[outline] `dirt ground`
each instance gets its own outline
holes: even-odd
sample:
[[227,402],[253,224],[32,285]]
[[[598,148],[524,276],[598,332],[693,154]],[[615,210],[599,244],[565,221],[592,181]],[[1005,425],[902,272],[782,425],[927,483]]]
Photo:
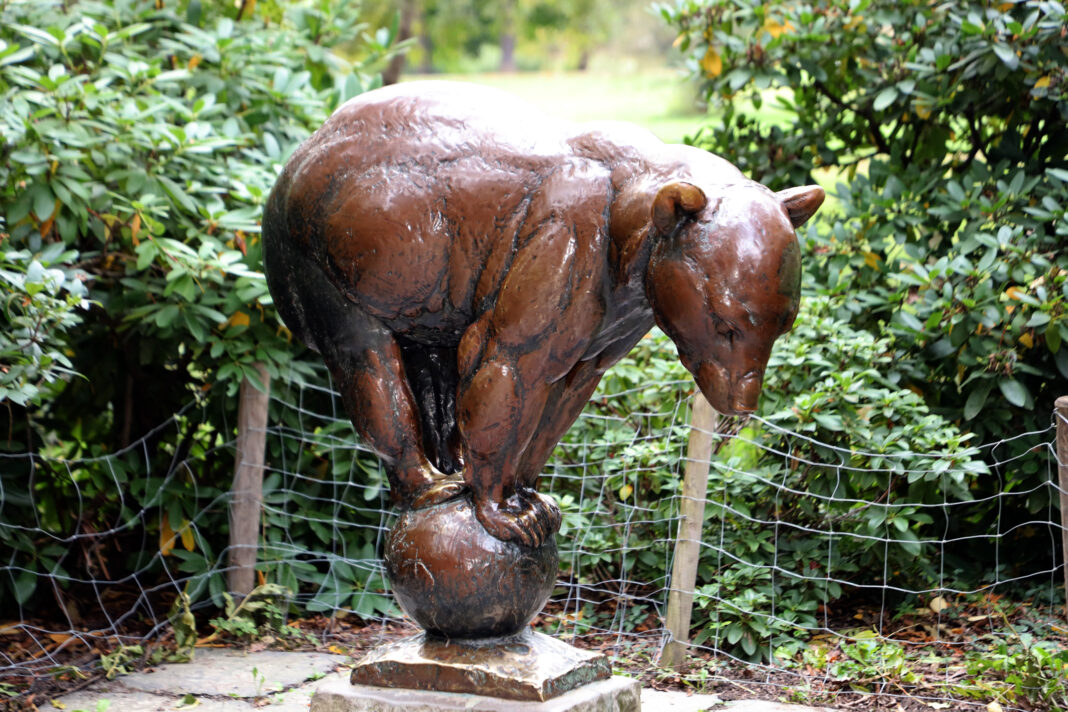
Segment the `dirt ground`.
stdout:
[[[903,712],[929,712],[937,709],[986,711],[986,702],[947,699],[944,690],[920,685],[905,687],[893,682],[865,681],[865,692],[856,690],[857,681],[836,681],[824,675],[813,675],[720,659],[707,655],[693,656],[685,667],[676,671],[661,670],[654,665],[660,638],[654,630],[647,635],[623,636],[610,635],[590,636],[568,640],[579,647],[600,650],[614,657],[616,668],[640,679],[644,687],[661,690],[678,690],[715,695],[725,701],[758,699],[843,709]],[[98,661],[108,641],[102,640],[99,647],[87,650],[88,642],[75,636],[73,644],[50,653],[52,661],[63,660],[48,673],[0,679],[0,710],[7,712],[31,712],[44,703],[60,695],[84,688],[106,676]],[[401,623],[367,624],[355,619],[315,617],[294,622],[302,635],[282,638],[268,636],[244,645],[216,639],[205,645],[242,647],[248,649],[318,650],[357,657],[379,644],[412,634],[416,628]],[[141,654],[125,661],[123,667],[127,671],[149,667],[174,648],[173,634],[168,632],[156,642],[142,646]],[[32,654],[31,642],[5,635],[3,639],[8,657],[22,645]],[[1003,711],[1038,709],[1006,706]]]

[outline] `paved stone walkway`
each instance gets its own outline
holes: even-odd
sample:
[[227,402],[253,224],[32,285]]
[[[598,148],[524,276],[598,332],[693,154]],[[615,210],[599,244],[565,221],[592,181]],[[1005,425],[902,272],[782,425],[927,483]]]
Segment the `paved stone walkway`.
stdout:
[[[347,680],[348,670],[340,667],[349,660],[344,656],[319,653],[292,653],[272,651],[249,653],[227,649],[197,649],[193,663],[160,665],[153,670],[120,677],[59,698],[40,707],[41,712],[244,712],[308,712],[311,697],[317,686],[327,680]],[[759,701],[722,703],[716,696],[642,690],[642,712],[701,712],[708,710],[731,712],[831,712],[823,709]]]

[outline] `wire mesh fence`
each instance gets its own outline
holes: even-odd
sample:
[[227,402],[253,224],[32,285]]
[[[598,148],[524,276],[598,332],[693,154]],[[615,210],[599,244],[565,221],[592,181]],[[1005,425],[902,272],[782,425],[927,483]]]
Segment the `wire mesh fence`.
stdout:
[[[979,447],[936,453],[913,452],[887,438],[865,448],[841,447],[756,417],[721,420],[713,439],[697,574],[689,665],[669,675],[696,685],[721,676],[758,694],[787,689],[800,700],[804,690],[842,680],[868,679],[864,694],[879,690],[934,702],[951,698],[948,689],[966,676],[965,651],[994,648],[1013,635],[1037,639],[1054,630],[1063,600],[1056,424]],[[137,443],[115,453],[73,453],[61,443],[44,444],[31,454],[0,454],[0,684],[99,666],[100,656],[121,646],[173,643],[175,622],[185,612],[202,622],[227,606],[229,488],[234,456],[233,428],[217,394],[203,393]],[[561,638],[606,649],[622,667],[647,664],[673,635],[664,627],[679,520],[693,384],[687,379],[647,380],[638,376],[635,387],[600,391],[560,445],[544,474],[542,490],[551,492],[563,510],[558,587],[536,625]],[[385,627],[404,619],[390,597],[379,555],[393,516],[381,464],[357,439],[328,380],[296,376],[273,383],[256,580],[291,591],[289,614],[355,619]],[[935,650],[941,661],[921,689],[898,690],[885,670],[906,665],[910,649]],[[1040,485],[1020,490],[1005,485],[1020,467],[1039,472]]]

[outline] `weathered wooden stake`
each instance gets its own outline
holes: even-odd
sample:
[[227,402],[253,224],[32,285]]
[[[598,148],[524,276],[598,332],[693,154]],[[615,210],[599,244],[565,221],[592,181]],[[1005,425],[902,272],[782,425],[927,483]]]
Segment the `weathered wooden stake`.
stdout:
[[719,416],[701,393],[697,392],[694,397],[680,509],[680,519],[674,556],[666,618],[666,626],[671,636],[661,652],[660,663],[662,667],[679,667],[686,659],[696,576],[700,554],[700,544],[705,508],[710,461]]
[[1062,543],[1062,558],[1066,600],[1065,615],[1068,620],[1068,396],[1060,396],[1055,403],[1055,414],[1057,425],[1056,435],[1057,451],[1059,466],[1060,510],[1062,529],[1061,533]]
[[235,469],[230,510],[230,536],[228,586],[231,592],[240,596],[247,595],[256,585],[255,568],[257,553],[262,502],[262,489],[270,384],[269,376],[264,365],[256,364],[256,369],[265,390],[261,392],[246,376],[241,385],[239,395],[238,428],[235,457]]

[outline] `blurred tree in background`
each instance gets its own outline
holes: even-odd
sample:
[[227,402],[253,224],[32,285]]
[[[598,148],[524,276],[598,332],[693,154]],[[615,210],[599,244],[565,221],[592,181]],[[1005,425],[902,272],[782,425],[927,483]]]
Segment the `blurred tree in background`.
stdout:
[[627,25],[643,25],[650,34],[656,34],[660,27],[641,0],[406,0],[399,4],[382,0],[370,0],[365,7],[372,24],[393,25],[399,41],[412,40],[407,57],[396,57],[386,75],[386,83],[397,81],[402,65],[415,72],[512,71],[519,69],[540,69],[552,66],[582,70],[588,67],[591,53],[609,43]]

